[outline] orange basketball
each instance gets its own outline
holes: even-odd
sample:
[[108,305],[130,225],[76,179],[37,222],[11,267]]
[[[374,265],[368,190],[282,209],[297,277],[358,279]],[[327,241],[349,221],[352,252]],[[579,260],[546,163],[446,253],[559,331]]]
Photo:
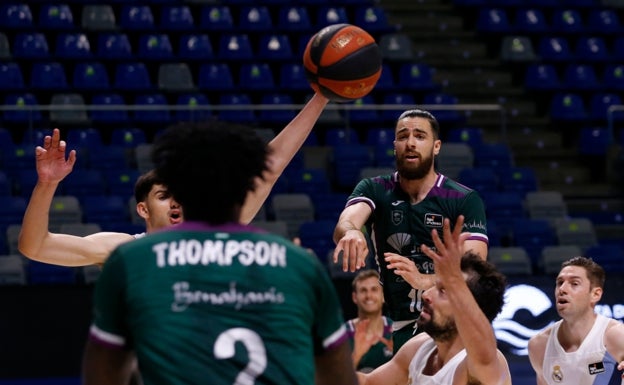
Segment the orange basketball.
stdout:
[[369,93],[373,89],[381,74],[381,54],[378,46],[371,35],[359,27],[349,24],[334,24],[323,28],[309,40],[303,55],[303,62],[307,78],[312,88],[333,101],[344,102],[361,98]]

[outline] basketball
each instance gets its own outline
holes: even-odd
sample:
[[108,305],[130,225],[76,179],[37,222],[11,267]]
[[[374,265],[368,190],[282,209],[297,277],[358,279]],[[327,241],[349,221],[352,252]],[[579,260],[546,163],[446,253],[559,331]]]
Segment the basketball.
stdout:
[[374,87],[381,74],[381,54],[378,46],[373,37],[367,32],[359,27],[349,24],[334,24],[323,28],[310,38],[306,46],[303,57],[303,62],[307,78],[312,88],[332,101],[345,102],[361,98],[368,94]]

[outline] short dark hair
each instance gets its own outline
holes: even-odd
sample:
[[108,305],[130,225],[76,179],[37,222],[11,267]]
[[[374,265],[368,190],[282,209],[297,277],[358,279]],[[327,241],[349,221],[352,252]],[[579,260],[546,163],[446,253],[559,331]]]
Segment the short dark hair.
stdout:
[[357,283],[369,278],[373,277],[377,279],[378,280],[380,279],[380,275],[378,271],[373,269],[364,269],[366,270],[362,270],[356,274],[352,281],[352,291],[355,292]]
[[247,193],[254,190],[256,186],[256,177],[263,179],[263,172],[268,169],[267,160],[269,149],[266,143],[251,127],[219,121],[207,121],[197,123],[185,122],[170,126],[153,141],[152,158],[156,172],[176,201],[184,208],[185,220],[195,220],[215,224],[220,224],[238,220],[237,211],[244,203]]
[[601,266],[590,258],[585,257],[581,256],[575,256],[563,262],[561,268],[569,266],[578,266],[584,268],[586,271],[587,276],[590,282],[591,287],[599,287],[603,289],[606,278],[606,274],[602,266]]
[[494,264],[484,260],[479,256],[471,252],[467,252],[463,257],[461,261],[461,271],[467,274],[466,282],[473,296],[481,309],[491,323],[503,308],[504,302],[504,296],[507,284],[506,277],[498,271]]
[[134,194],[136,202],[144,202],[147,198],[151,190],[154,185],[164,185],[161,179],[153,169],[139,176],[135,184],[134,190]]
[[439,139],[440,133],[440,128],[439,123],[433,114],[425,110],[417,109],[410,109],[412,110],[407,110],[400,114],[399,119],[398,117],[397,122],[403,119],[416,117],[423,118],[429,121],[435,140]]

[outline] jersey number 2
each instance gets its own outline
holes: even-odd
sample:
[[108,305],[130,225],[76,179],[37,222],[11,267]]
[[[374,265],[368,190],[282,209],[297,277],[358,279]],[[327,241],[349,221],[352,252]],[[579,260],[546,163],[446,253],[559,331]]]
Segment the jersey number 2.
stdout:
[[267,363],[266,351],[261,337],[255,332],[249,329],[243,328],[232,328],[221,333],[215,342],[214,349],[214,354],[217,359],[228,359],[233,357],[235,353],[235,344],[239,341],[244,345],[248,352],[249,360],[248,365],[237,375],[234,385],[253,385],[257,377],[265,370]]

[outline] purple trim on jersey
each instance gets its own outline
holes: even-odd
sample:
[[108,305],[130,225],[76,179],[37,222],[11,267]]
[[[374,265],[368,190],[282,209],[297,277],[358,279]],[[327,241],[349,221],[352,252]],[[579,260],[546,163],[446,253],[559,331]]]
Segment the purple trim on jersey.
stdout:
[[95,325],[91,325],[89,332],[89,340],[93,341],[93,342],[106,347],[111,348],[121,349],[125,347],[125,338],[102,330]]
[[467,194],[464,192],[452,190],[448,190],[441,187],[443,184],[445,179],[449,179],[441,174],[439,174],[435,184],[429,192],[428,196],[432,197],[455,198],[463,198]]
[[228,223],[216,226],[207,224],[207,223],[199,221],[185,221],[181,223],[174,226],[166,227],[167,231],[174,231],[178,230],[185,231],[219,231],[233,233],[238,232],[268,233],[263,229],[258,228],[251,225],[246,225],[238,223]]
[[391,180],[387,180],[382,177],[384,176],[378,176],[370,178],[373,183],[379,184],[383,185],[384,189],[389,190],[395,189],[394,188],[394,187],[398,182],[398,172],[395,171],[392,175]]
[[376,207],[374,202],[370,199],[366,197],[363,197],[359,196],[361,197],[356,197],[349,200],[347,202],[345,206],[346,207],[350,206],[357,203],[363,202],[367,204],[374,211]]
[[326,350],[331,350],[336,348],[348,341],[348,336],[346,327],[344,324],[330,336],[323,340],[323,345]]

